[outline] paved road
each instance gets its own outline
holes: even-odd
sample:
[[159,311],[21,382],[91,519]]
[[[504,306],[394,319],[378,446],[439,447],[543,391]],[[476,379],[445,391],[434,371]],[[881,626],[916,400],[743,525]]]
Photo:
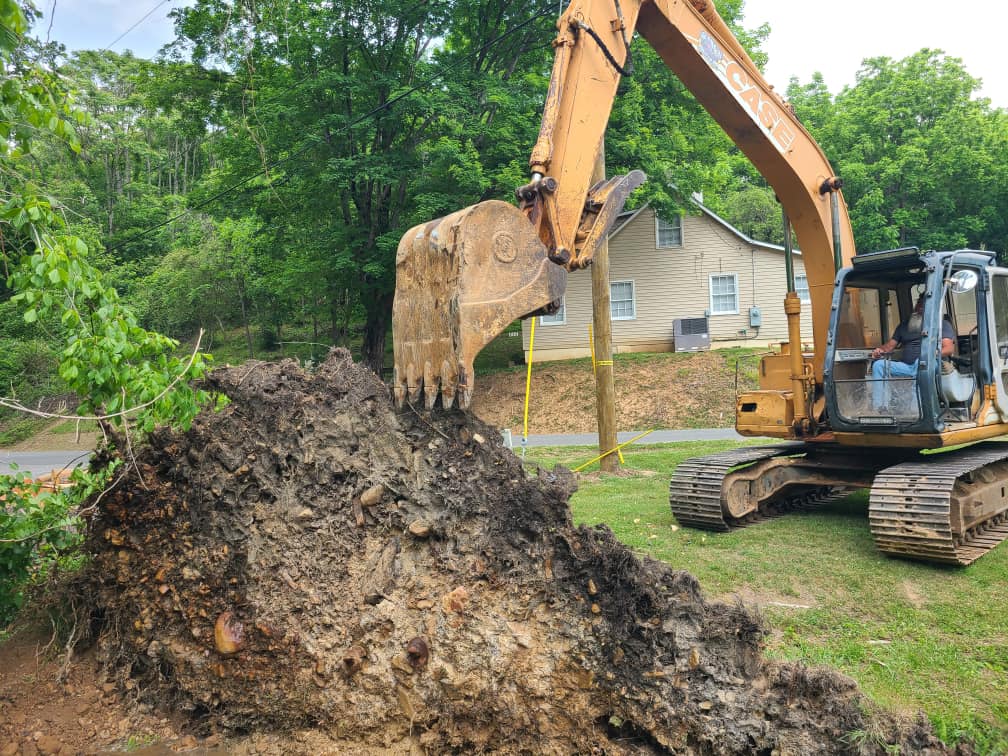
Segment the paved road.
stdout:
[[[84,464],[87,456],[79,450],[67,451],[48,451],[16,452],[0,450],[0,475],[11,472],[10,463],[16,463],[19,469],[28,471],[35,476],[65,467]],[[635,442],[643,444],[709,440],[740,440],[744,438],[730,428],[715,429],[661,430],[654,431]],[[579,434],[533,434],[528,437],[527,447],[562,446],[597,446],[597,433]],[[620,432],[617,437],[620,444],[638,436],[639,432]],[[512,435],[511,445],[516,449],[521,447],[521,437]]]
[[38,476],[56,470],[58,471],[68,466],[77,466],[85,463],[88,453],[79,450],[67,451],[40,451],[14,452],[0,449],[0,474],[8,474],[12,472],[11,463],[16,463],[19,470],[27,471],[33,476]]

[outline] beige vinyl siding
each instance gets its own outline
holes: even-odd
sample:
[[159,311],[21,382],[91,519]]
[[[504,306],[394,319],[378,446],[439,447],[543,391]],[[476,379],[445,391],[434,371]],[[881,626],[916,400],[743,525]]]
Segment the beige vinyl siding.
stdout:
[[[714,274],[736,274],[738,283],[738,315],[711,315],[709,325],[713,347],[737,343],[762,346],[788,338],[782,303],[786,290],[783,252],[753,245],[707,215],[685,215],[682,219],[683,247],[658,249],[656,245],[656,224],[653,209],[646,207],[630,220],[610,241],[610,281],[634,281],[636,318],[612,321],[613,352],[659,351],[672,349],[673,320],[682,317],[702,317],[710,308],[710,276]],[[588,330],[592,315],[590,269],[569,274],[565,300],[566,324],[535,328],[535,359],[559,359],[590,354]],[[758,329],[750,327],[749,308],[755,305],[761,308],[762,324]],[[811,342],[811,318],[803,306],[802,335]],[[529,342],[529,325],[527,320],[523,325],[523,343],[527,358]],[[796,256],[796,273],[804,273],[800,257]]]

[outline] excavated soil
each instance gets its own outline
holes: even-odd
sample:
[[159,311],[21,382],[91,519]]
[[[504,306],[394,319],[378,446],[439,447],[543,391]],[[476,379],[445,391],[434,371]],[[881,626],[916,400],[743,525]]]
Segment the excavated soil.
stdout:
[[232,402],[220,413],[202,415],[187,434],[156,433],[122,482],[102,497],[88,531],[93,563],[76,589],[92,595],[99,634],[98,655],[123,691],[210,728],[245,734],[313,728],[362,750],[393,747],[416,752],[790,754],[877,752],[898,744],[902,753],[946,753],[925,723],[901,724],[874,715],[852,680],[831,672],[769,661],[760,654],[765,625],[745,606],[705,601],[693,576],[633,553],[604,528],[573,527],[568,502],[575,480],[562,468],[529,477],[492,428],[462,413],[395,411],[380,380],[338,350],[315,372],[307,375],[294,362],[256,363],[215,371],[208,381]]
[[[721,351],[691,353],[661,353],[624,359],[617,357],[614,371],[617,427],[622,430],[645,430],[649,428],[696,428],[729,427],[734,421],[737,391],[756,388],[756,372],[760,356],[755,353],[743,354]],[[588,433],[597,431],[597,414],[594,389],[571,391],[571,387],[593,387],[595,380],[590,362],[583,360],[534,364],[529,389],[529,433]],[[526,386],[526,371],[521,371],[476,376],[471,413],[492,425],[520,434],[522,429]]]

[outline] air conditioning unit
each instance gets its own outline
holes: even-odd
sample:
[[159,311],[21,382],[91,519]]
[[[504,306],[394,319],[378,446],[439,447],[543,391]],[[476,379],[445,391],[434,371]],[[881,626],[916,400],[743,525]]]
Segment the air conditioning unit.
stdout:
[[674,338],[674,351],[678,352],[693,351],[705,351],[710,349],[710,337],[707,317],[693,317],[691,318],[681,318],[673,320]]

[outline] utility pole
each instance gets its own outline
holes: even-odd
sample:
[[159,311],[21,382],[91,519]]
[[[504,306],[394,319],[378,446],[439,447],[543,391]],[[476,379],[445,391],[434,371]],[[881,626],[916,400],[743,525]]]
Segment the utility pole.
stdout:
[[[615,448],[617,444],[614,379],[611,332],[611,296],[609,280],[608,240],[604,238],[595,251],[591,268],[593,309],[593,326],[595,357],[596,398],[599,445],[599,451],[602,455]],[[604,136],[595,163],[592,180],[593,184],[606,179]],[[616,472],[619,465],[618,451],[601,457],[600,468],[602,472]]]

